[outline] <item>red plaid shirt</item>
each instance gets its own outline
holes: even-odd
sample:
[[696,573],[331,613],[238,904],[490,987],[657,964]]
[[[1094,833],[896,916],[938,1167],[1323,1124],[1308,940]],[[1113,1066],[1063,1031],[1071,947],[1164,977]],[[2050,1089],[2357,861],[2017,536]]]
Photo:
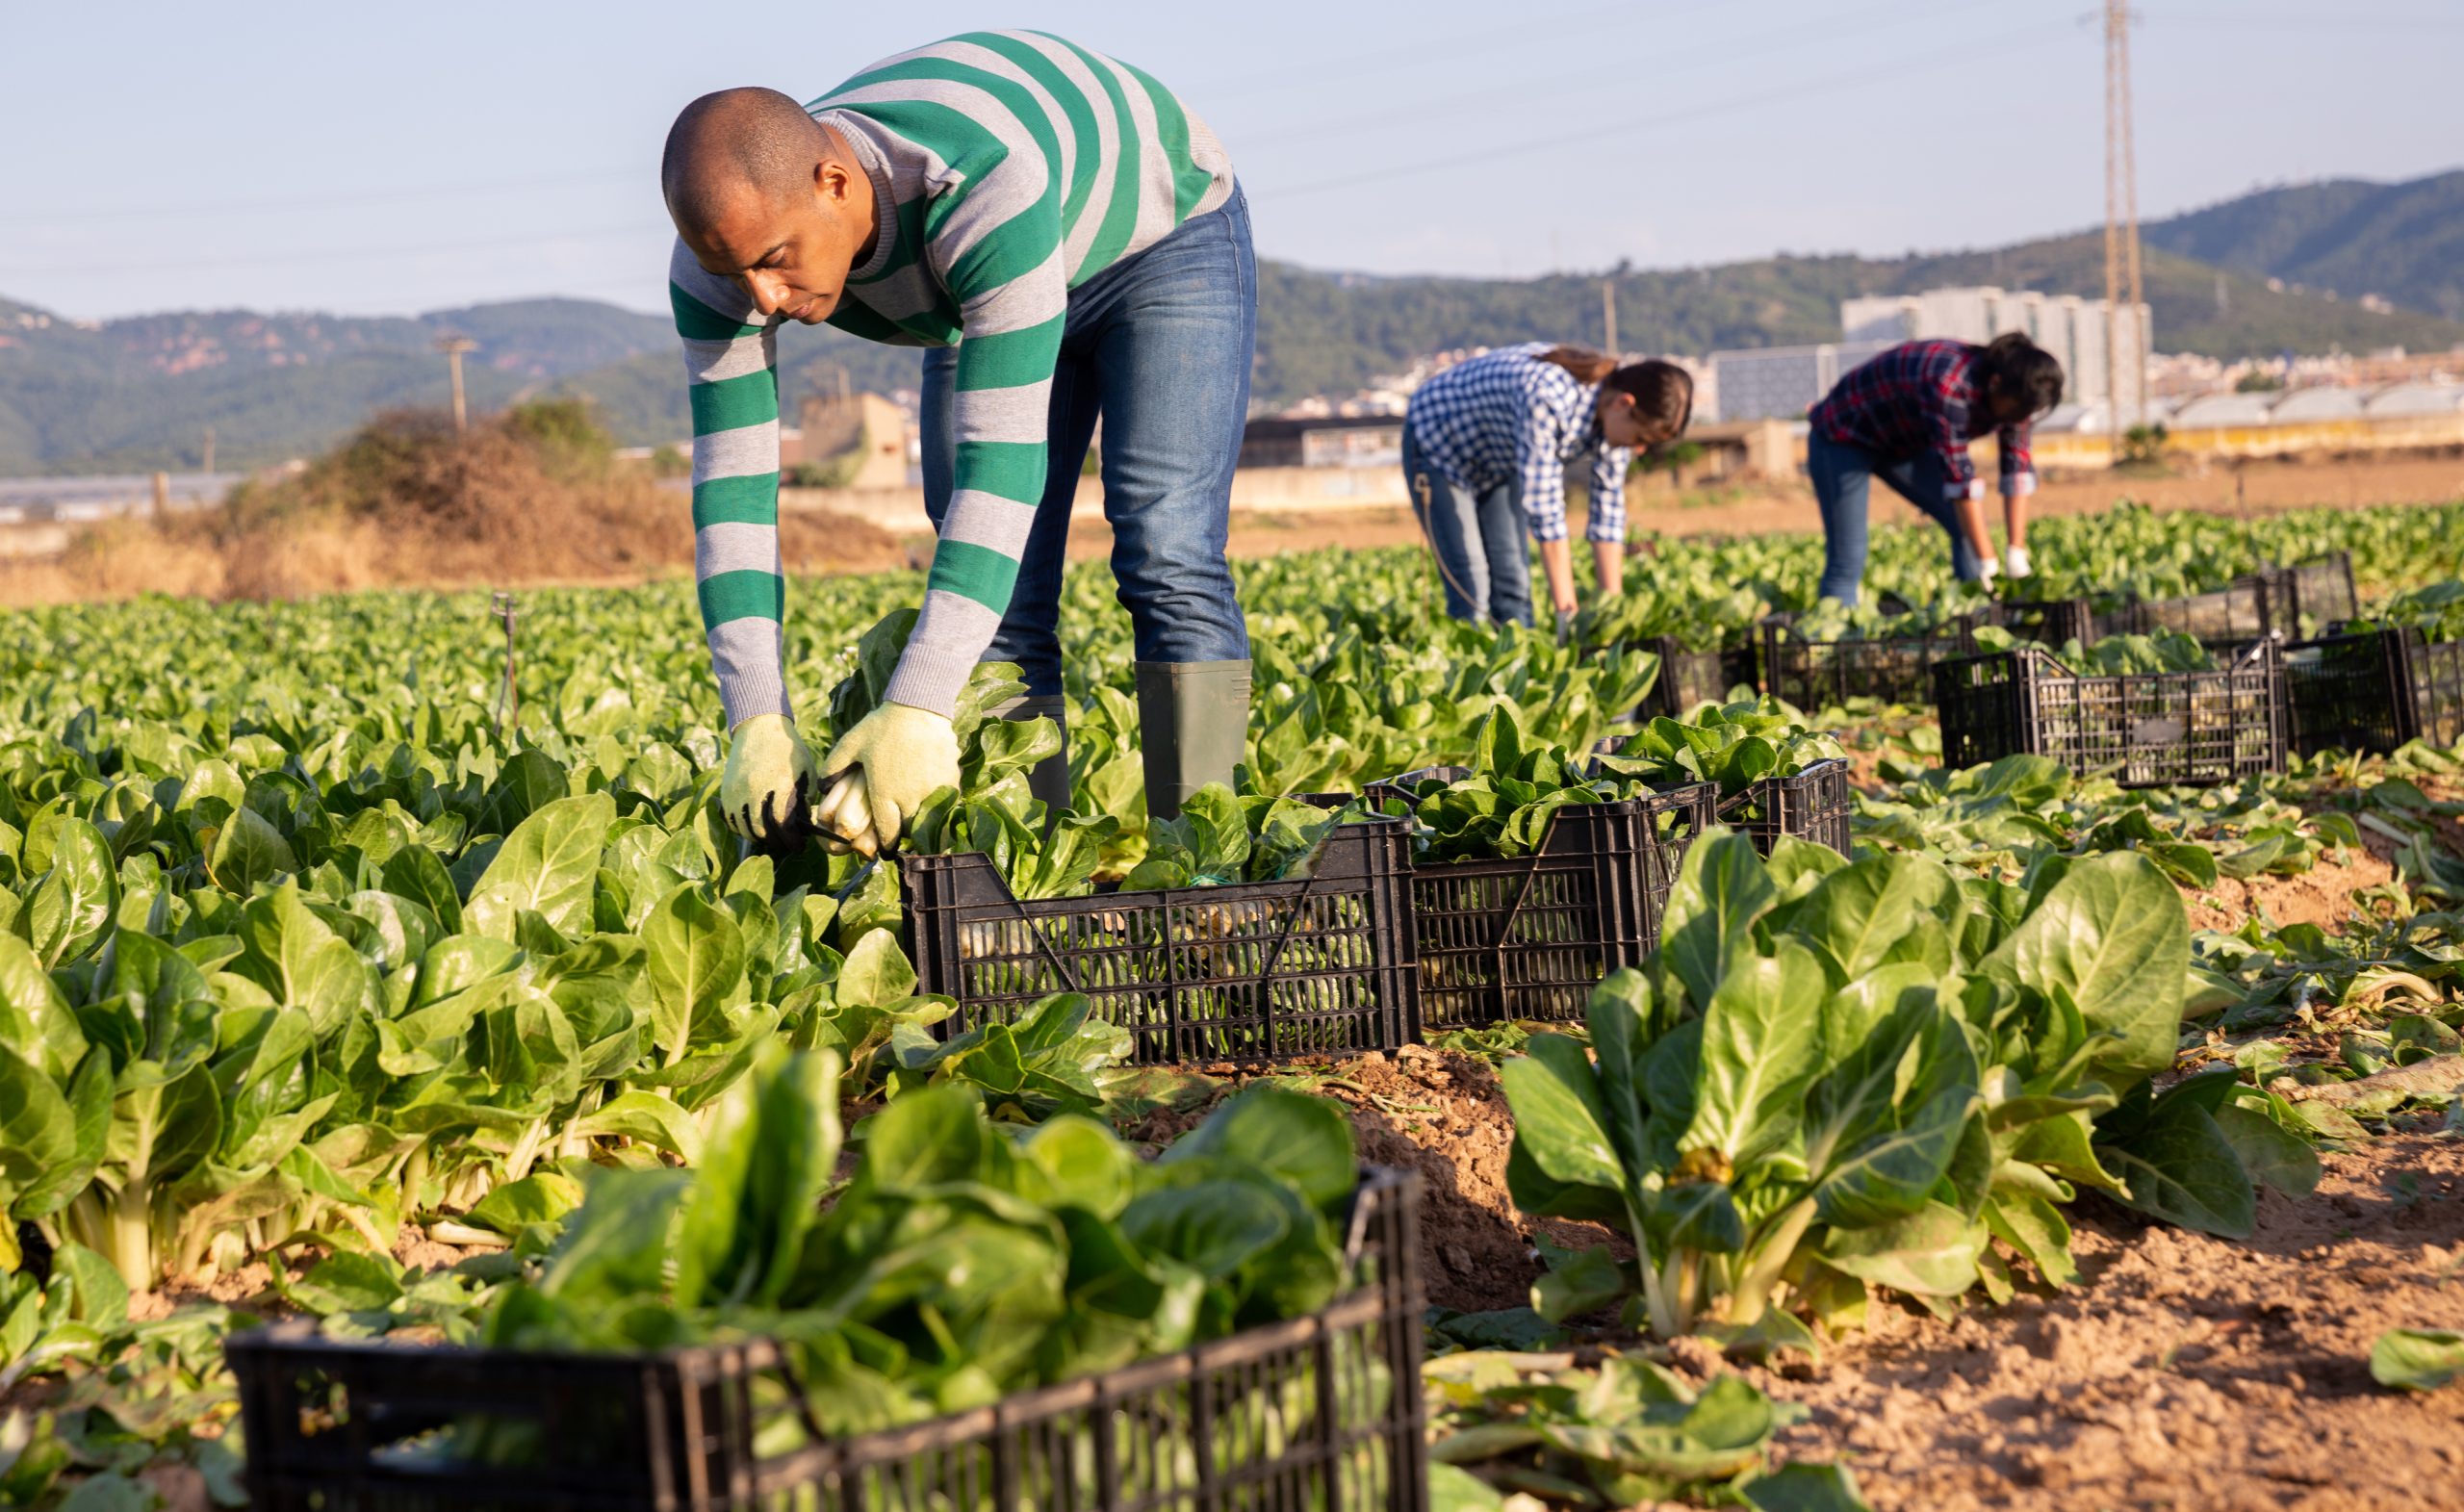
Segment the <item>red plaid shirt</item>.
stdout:
[[1843,376],[1808,416],[1814,431],[1832,442],[1864,448],[1891,461],[1903,461],[1932,450],[1941,461],[1949,499],[1983,496],[1968,450],[1969,442],[1992,430],[1998,436],[2000,490],[2008,496],[2032,493],[2037,483],[2030,454],[2030,425],[2026,422],[1996,427],[1986,405],[1977,361],[1982,348],[1950,339],[1905,343],[1878,355]]

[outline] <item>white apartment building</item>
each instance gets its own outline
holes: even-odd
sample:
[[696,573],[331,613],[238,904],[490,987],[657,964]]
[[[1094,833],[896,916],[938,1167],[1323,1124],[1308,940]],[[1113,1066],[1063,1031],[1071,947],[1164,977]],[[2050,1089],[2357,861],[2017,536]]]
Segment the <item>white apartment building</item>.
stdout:
[[[1949,339],[1983,344],[2007,331],[2021,331],[2061,360],[2066,372],[2066,402],[2102,405],[2108,394],[2106,300],[1982,287],[1931,290],[1915,295],[1852,298],[1841,303],[1842,341],[1812,346],[1729,350],[1710,353],[1719,421],[1800,417],[1848,371],[1890,346],[1910,340]],[[2118,383],[2124,415],[2134,414],[2145,383],[2143,354],[2152,337],[2147,306],[2120,321]]]

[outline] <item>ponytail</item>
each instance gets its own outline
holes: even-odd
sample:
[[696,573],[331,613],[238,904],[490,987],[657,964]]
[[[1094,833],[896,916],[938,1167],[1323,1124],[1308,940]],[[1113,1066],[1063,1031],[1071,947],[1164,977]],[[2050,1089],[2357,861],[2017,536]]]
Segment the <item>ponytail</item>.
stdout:
[[1689,422],[1694,387],[1691,375],[1683,369],[1665,361],[1654,359],[1620,367],[1615,357],[1579,346],[1559,345],[1535,355],[1535,359],[1563,369],[1586,386],[1598,386],[1632,397],[1637,416],[1675,436],[1681,435]]
[[1558,345],[1542,353],[1536,354],[1536,360],[1559,367],[1570,373],[1587,387],[1600,385],[1618,369],[1615,357],[1585,347],[1568,345]]

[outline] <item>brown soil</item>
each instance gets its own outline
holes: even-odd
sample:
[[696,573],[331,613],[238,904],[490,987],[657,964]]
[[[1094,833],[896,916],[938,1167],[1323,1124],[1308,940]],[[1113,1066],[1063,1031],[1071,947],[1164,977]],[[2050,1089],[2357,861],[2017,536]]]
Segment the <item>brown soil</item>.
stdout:
[[1424,1284],[1431,1304],[1470,1312],[1527,1305],[1530,1285],[1542,1272],[1531,1239],[1537,1233],[1564,1245],[1584,1247],[1614,1240],[1599,1225],[1554,1219],[1530,1219],[1516,1209],[1506,1189],[1505,1168],[1513,1133],[1511,1113],[1494,1066],[1475,1056],[1411,1046],[1390,1058],[1375,1054],[1342,1064],[1340,1073],[1355,1087],[1330,1086],[1323,1091],[1350,1108],[1364,1162],[1418,1171],[1423,1177]]
[[[2064,1294],[2025,1294],[2001,1310],[1979,1303],[1947,1322],[1906,1308],[1876,1307],[1868,1331],[1835,1343],[1819,1362],[1746,1372],[1775,1395],[1810,1409],[1781,1441],[1787,1457],[1850,1463],[1880,1512],[2068,1512],[2068,1508],[2268,1509],[2336,1512],[2456,1505],[2464,1489],[2464,1389],[2412,1397],[2377,1389],[2366,1371],[2371,1343],[2387,1327],[2464,1328],[2464,1140],[2400,1134],[2324,1158],[2327,1175],[2310,1199],[2263,1193],[2257,1233],[2240,1243],[2150,1224],[2091,1198],[2074,1211],[2082,1281]],[[1534,1226],[1515,1212],[1502,1181],[1512,1126],[1494,1068],[1476,1057],[1415,1049],[1296,1069],[1352,1109],[1364,1160],[1419,1170],[1425,1181],[1424,1270],[1433,1304],[1468,1311],[1522,1306],[1538,1269],[1529,1245]],[[1610,1236],[1591,1225],[1546,1224],[1559,1243],[1596,1243]],[[1740,1367],[1681,1345],[1677,1362],[1698,1373]],[[1166,1139],[1202,1115],[1193,1111],[1144,1132]]]
[[2381,1391],[2367,1374],[2371,1343],[2388,1327],[2464,1327],[2464,1144],[2433,1137],[2396,1136],[2325,1159],[2327,1177],[2309,1200],[2263,1195],[2257,1234],[2241,1243],[2139,1223],[2109,1209],[2078,1234],[2082,1282],[2059,1295],[2020,1297],[2004,1309],[1975,1308],[1946,1323],[1902,1311],[1879,1312],[1873,1332],[1843,1343],[1812,1371],[1763,1383],[1811,1412],[1783,1438],[1791,1457],[1847,1460],[1881,1511],[2301,1508],[2303,1512],[2381,1512],[2394,1507],[2456,1506],[2464,1497],[2464,1390],[2412,1396]]
[[[1505,1188],[1505,1166],[1512,1140],[1511,1114],[1495,1068],[1477,1056],[1407,1045],[1391,1056],[1380,1054],[1263,1070],[1230,1065],[1207,1066],[1227,1094],[1247,1080],[1300,1078],[1308,1091],[1341,1102],[1350,1114],[1363,1163],[1417,1171],[1422,1177],[1423,1278],[1430,1304],[1465,1312],[1522,1306],[1541,1269],[1530,1238],[1536,1231],[1569,1246],[1616,1242],[1598,1225],[1551,1219],[1532,1221],[1517,1211]],[[1206,1108],[1154,1113],[1123,1132],[1127,1138],[1161,1145],[1204,1119]]]
[[[155,1290],[131,1294],[129,1306],[132,1319],[148,1320],[167,1317],[181,1306],[198,1303],[243,1306],[258,1311],[288,1312],[288,1305],[272,1288],[272,1261],[261,1257],[237,1269],[219,1272],[205,1282],[183,1279]],[[416,1224],[400,1224],[390,1255],[398,1264],[432,1272],[448,1269],[475,1251],[432,1240]],[[292,1280],[305,1275],[324,1252],[312,1246],[288,1250],[283,1258]]]
[[2394,881],[2395,870],[2388,860],[2372,852],[2347,850],[2341,859],[2332,851],[2320,855],[2311,870],[2292,877],[2261,876],[2246,880],[2220,879],[2215,887],[2204,892],[2182,888],[2193,930],[2233,931],[2255,913],[2275,926],[2309,923],[2338,934],[2349,926],[2361,906],[2353,894]]

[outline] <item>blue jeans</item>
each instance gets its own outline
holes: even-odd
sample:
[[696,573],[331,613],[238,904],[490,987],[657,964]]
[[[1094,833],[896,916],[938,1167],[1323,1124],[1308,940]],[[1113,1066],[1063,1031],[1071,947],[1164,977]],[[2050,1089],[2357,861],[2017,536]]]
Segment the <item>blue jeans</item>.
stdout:
[[[1050,397],[1047,476],[1010,604],[984,659],[1016,662],[1033,697],[1065,693],[1059,617],[1070,514],[1081,472],[1099,415],[1105,431],[1099,466],[1118,599],[1130,615],[1139,662],[1235,662],[1250,655],[1245,621],[1225,557],[1230,490],[1246,417],[1256,325],[1256,273],[1245,195],[1238,187],[1226,204],[1181,226],[1138,255],[1099,272],[1070,293]],[[926,351],[920,397],[921,463],[927,510],[938,529],[955,484],[951,412],[958,348]]]
[[1406,424],[1402,448],[1402,464],[1413,510],[1426,535],[1440,568],[1447,613],[1453,618],[1477,622],[1533,624],[1530,551],[1517,488],[1510,484],[1476,492],[1459,487],[1426,460]]
[[1912,459],[1888,460],[1864,448],[1827,440],[1817,430],[1809,439],[1808,466],[1826,533],[1826,563],[1818,594],[1848,604],[1856,604],[1868,552],[1869,484],[1876,476],[1941,525],[1951,537],[1954,572],[1961,580],[1973,581],[1982,576],[1982,565],[1964,535],[1955,504],[1946,498],[1946,477],[1938,455],[1929,451]]

